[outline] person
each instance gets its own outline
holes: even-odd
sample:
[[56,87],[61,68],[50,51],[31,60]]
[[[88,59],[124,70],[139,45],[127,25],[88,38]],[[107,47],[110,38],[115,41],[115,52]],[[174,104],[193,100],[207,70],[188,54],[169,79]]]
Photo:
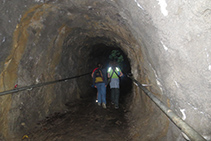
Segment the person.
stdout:
[[106,108],[106,89],[107,85],[106,85],[107,83],[106,70],[102,68],[102,65],[100,65],[99,68],[94,71],[93,76],[93,84],[95,87],[96,89],[97,87],[98,95],[98,104],[100,107],[102,103],[102,107],[105,108]]
[[[100,63],[98,63],[96,68],[93,70],[91,75],[93,79],[94,72],[98,69],[98,68],[102,66]],[[98,90],[97,92],[96,99],[96,103],[98,103]]]
[[122,75],[123,77],[123,74],[120,69],[121,68],[117,67],[117,63],[116,62],[112,62],[111,65],[111,67],[109,67],[107,72],[108,74],[108,79],[109,77],[111,81],[110,81],[111,97],[111,103],[114,104],[115,104],[115,109],[118,109],[119,107],[119,103],[120,89],[119,91],[120,86],[119,81],[120,83],[119,79]]

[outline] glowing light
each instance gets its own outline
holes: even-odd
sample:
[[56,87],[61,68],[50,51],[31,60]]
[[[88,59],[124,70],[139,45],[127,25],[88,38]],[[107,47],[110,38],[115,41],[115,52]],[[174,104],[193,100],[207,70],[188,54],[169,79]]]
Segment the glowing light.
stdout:
[[166,16],[168,15],[168,11],[166,10],[167,4],[165,0],[157,0],[159,5],[160,5],[160,8],[163,15]]

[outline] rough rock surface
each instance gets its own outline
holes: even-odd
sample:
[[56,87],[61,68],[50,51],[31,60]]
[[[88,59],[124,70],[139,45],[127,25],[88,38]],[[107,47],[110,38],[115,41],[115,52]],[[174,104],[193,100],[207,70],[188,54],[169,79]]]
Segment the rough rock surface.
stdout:
[[121,105],[121,109],[116,110],[113,105],[107,104],[107,109],[103,109],[102,107],[97,105],[94,101],[94,99],[84,99],[73,103],[67,103],[67,111],[64,113],[56,113],[39,122],[38,123],[35,129],[27,133],[27,136],[32,140],[90,140],[108,140],[112,141],[119,140],[130,140],[130,138],[127,126],[127,122],[124,116],[124,110]]
[[[89,72],[92,70],[98,61],[105,61],[109,52],[115,47],[121,49],[126,55],[131,67],[131,71],[136,79],[142,83],[149,83],[153,86],[147,88],[151,91],[178,115],[208,140],[211,140],[211,99],[210,95],[211,91],[211,39],[211,0],[178,1],[156,0],[85,0],[81,1],[69,0],[60,1],[56,0],[36,0],[32,1],[20,0],[0,1],[0,12],[1,12],[0,23],[0,91],[13,89],[16,84],[20,87],[69,77]],[[64,83],[55,84],[27,91],[20,92],[14,95],[0,96],[0,139],[5,140],[12,138],[23,133],[30,128],[35,127],[37,121],[41,120],[53,113],[61,111],[65,108],[65,103],[70,102],[86,96],[90,91],[91,76],[87,76]],[[171,122],[166,117],[143,93],[143,92],[134,85],[133,91],[128,99],[128,110],[130,111],[129,126],[129,131],[133,136],[133,140],[140,140],[143,134],[148,134],[146,140],[182,140],[183,138],[180,130]]]

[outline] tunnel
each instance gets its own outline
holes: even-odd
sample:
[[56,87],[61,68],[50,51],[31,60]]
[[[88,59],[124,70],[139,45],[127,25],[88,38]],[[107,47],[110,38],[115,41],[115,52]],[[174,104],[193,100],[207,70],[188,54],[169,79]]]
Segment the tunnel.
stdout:
[[[73,105],[82,111],[82,115],[87,112],[87,118],[92,117],[89,105],[93,108],[93,112],[103,118],[110,112],[116,119],[115,124],[120,126],[125,124],[125,128],[118,128],[118,134],[101,138],[74,138],[74,135],[65,140],[129,140],[158,141],[181,141],[190,140],[186,134],[148,97],[126,74],[130,74],[140,83],[185,122],[198,132],[204,139],[211,140],[211,58],[211,41],[211,0],[205,0],[186,1],[152,0],[79,0],[34,0],[30,1],[22,0],[2,0],[0,6],[1,15],[0,20],[0,92],[62,79],[90,73],[96,66],[97,62],[102,62],[105,68],[109,68],[109,56],[113,50],[118,50],[123,56],[124,60],[122,68],[124,75],[121,79],[121,94],[122,102],[119,110],[115,110],[108,104],[107,110],[97,106],[93,99],[96,93],[96,89],[92,88],[92,79],[90,74],[66,81],[0,96],[0,140],[4,141],[33,139],[33,131],[38,130],[38,123],[57,118],[70,123],[67,117],[73,117],[73,111],[68,110]],[[55,133],[46,140],[61,140],[64,128],[54,125]],[[81,126],[90,125],[87,129],[87,134],[92,135],[88,130],[94,128],[89,124],[76,118],[71,123],[81,122]],[[46,130],[42,128],[42,133],[36,136],[45,136]],[[61,138],[53,138],[57,133],[57,128]],[[101,133],[109,132],[102,126]],[[119,116],[123,119],[120,123],[118,118]],[[94,119],[99,123],[101,118]],[[40,137],[33,140],[39,140],[44,139]],[[109,89],[107,88],[107,96],[109,96]],[[75,130],[69,126],[70,131]],[[64,134],[70,134],[67,130]]]

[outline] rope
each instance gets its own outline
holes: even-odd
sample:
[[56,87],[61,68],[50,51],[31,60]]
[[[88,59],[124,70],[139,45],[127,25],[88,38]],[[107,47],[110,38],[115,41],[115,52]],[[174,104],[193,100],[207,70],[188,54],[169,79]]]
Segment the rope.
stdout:
[[92,73],[90,72],[88,73],[87,73],[80,75],[71,77],[58,80],[52,81],[42,83],[34,84],[29,86],[19,87],[21,88],[16,88],[14,89],[1,92],[0,91],[0,96],[6,95],[9,94],[15,93],[26,90],[32,90],[30,89],[40,87],[48,85],[55,83],[57,83],[73,79],[81,77]]
[[170,109],[161,101],[155,96],[147,89],[141,84],[130,75],[125,75],[130,78],[136,83],[138,87],[142,89],[149,98],[162,110],[160,111],[163,111],[172,122],[176,124],[177,127],[179,127],[179,129],[183,131],[192,141],[206,141],[202,136],[189,125],[186,123],[177,115]]

